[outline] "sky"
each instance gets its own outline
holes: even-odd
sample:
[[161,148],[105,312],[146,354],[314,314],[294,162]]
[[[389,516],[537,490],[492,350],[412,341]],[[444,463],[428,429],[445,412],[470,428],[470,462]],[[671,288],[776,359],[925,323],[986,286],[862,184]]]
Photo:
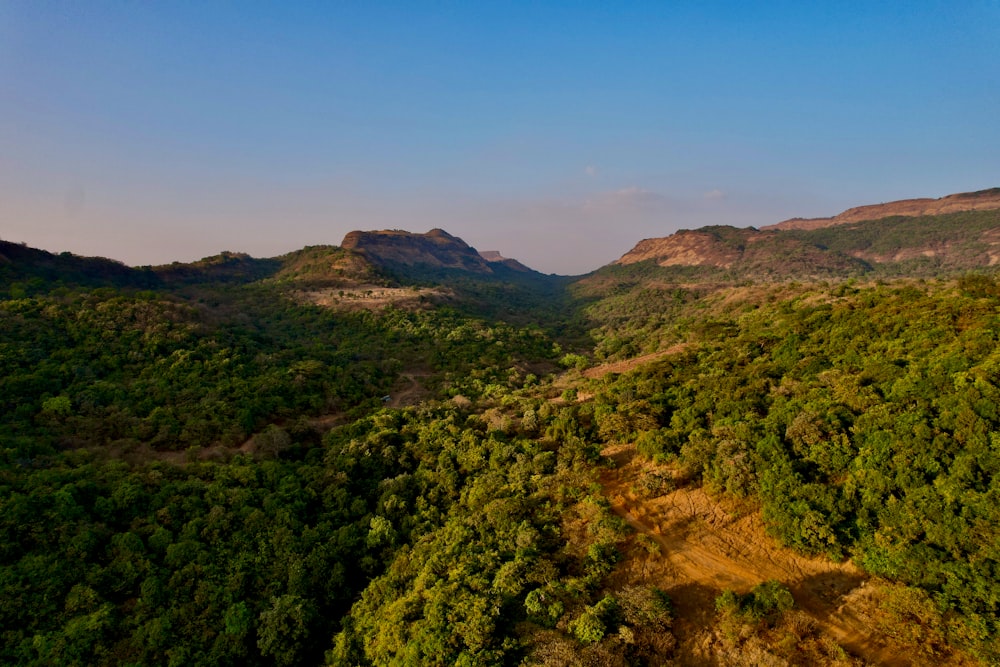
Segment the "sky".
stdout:
[[50,250],[109,257],[134,265],[191,261],[229,249],[269,258],[309,245],[338,244],[350,230],[442,228],[480,250],[497,250],[545,273],[581,274],[613,261],[642,239],[707,225],[761,226],[792,217],[828,217],[852,206],[1000,187],[1000,0],[869,2],[414,2],[65,2],[0,0],[0,238]]

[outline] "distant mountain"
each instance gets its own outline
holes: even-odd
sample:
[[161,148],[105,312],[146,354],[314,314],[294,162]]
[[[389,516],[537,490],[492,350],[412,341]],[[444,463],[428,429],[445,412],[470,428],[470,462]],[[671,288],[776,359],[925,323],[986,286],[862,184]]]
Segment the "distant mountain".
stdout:
[[39,289],[53,287],[55,283],[96,287],[132,287],[147,288],[157,286],[161,280],[151,270],[131,268],[117,261],[101,257],[84,257],[65,252],[56,254],[24,245],[0,240],[0,293],[10,291],[17,295],[33,293]]
[[436,269],[454,269],[477,274],[493,274],[493,267],[477,251],[462,240],[440,229],[433,229],[425,234],[421,234],[398,230],[368,231],[353,231],[347,234],[341,244],[342,248],[355,251],[374,264],[384,268],[417,267]]
[[726,226],[713,226],[694,230],[682,230],[668,237],[642,240],[614,264],[622,266],[648,262],[661,267],[702,267],[707,270],[720,270],[763,277],[785,277],[806,276],[827,277],[838,274],[863,272],[868,268],[865,263],[844,253],[821,248],[805,239],[796,238],[777,232],[763,232],[750,228],[742,229]]
[[218,283],[246,283],[267,278],[279,270],[282,262],[278,259],[265,259],[255,258],[245,253],[226,251],[191,263],[174,262],[167,265],[152,267],[152,271],[166,284],[189,284],[213,282]]
[[884,275],[931,275],[981,269],[1000,265],[1000,188],[973,193],[958,194],[935,200],[914,200],[853,208],[835,217],[819,220],[793,220],[760,229],[716,226],[680,231],[668,237],[644,239],[611,266],[626,267],[639,264],[667,268],[688,269],[687,278],[698,278],[689,274],[696,267],[703,276],[725,274],[730,278],[820,278],[878,273]]
[[276,258],[281,262],[281,268],[274,274],[273,279],[278,282],[306,283],[316,285],[332,286],[378,282],[382,280],[377,269],[370,261],[360,254],[340,247],[327,245],[319,245],[306,247]]
[[481,257],[492,264],[500,264],[515,271],[524,272],[531,272],[535,271],[518,261],[519,260],[504,257],[497,251],[479,251]]
[[338,246],[311,246],[274,258],[255,258],[239,252],[225,252],[193,262],[134,268],[103,257],[82,257],[67,252],[56,254],[0,240],[0,295],[29,295],[63,286],[110,287],[155,289],[204,283],[248,283],[263,280],[294,284],[294,288],[338,288],[362,285],[423,286],[445,285],[485,308],[503,284],[508,292],[502,299],[510,306],[553,299],[568,283],[598,284],[653,280],[672,284],[742,280],[823,279],[874,274],[882,276],[928,276],[1000,267],[1000,187],[934,199],[915,199],[853,208],[831,218],[789,220],[760,229],[711,226],[643,240],[614,263],[580,279],[544,275],[495,251],[479,252],[463,240],[438,228],[422,234],[399,230],[351,231]]
[[847,210],[834,217],[808,219],[804,218],[794,218],[773,225],[763,226],[761,230],[807,230],[895,216],[928,216],[967,211],[1000,209],[1000,187],[975,192],[954,194],[937,199],[925,198],[902,200],[880,204],[855,207]]

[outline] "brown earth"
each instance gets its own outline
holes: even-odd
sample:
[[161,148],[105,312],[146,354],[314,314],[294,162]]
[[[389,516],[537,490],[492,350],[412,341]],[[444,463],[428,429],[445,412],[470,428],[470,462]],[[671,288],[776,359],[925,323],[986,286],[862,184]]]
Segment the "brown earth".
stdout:
[[[632,582],[656,586],[666,592],[674,603],[676,619],[673,630],[678,640],[677,664],[685,665],[719,664],[718,655],[712,649],[711,627],[715,616],[714,599],[726,588],[743,594],[766,580],[779,580],[791,590],[797,607],[848,652],[875,665],[908,666],[915,663],[886,637],[873,631],[864,611],[854,606],[866,584],[866,575],[850,563],[836,563],[824,558],[808,558],[781,546],[767,533],[757,510],[715,500],[700,488],[682,487],[656,498],[641,499],[634,488],[643,475],[658,467],[635,456],[633,445],[614,445],[603,452],[616,466],[603,472],[600,481],[614,512],[623,518],[637,533],[619,575]],[[940,665],[967,664],[956,659],[936,661]],[[669,473],[670,469],[660,466],[659,473]]]
[[389,306],[406,309],[419,309],[427,307],[431,299],[440,299],[450,296],[451,292],[443,288],[388,287],[371,284],[364,284],[345,288],[327,288],[299,291],[294,294],[297,299],[320,306],[342,310],[381,310]]
[[598,379],[610,373],[624,373],[662,358],[685,351],[691,347],[692,343],[679,343],[667,349],[621,361],[613,362],[589,368],[584,371],[583,375],[590,379]]
[[[632,249],[614,263],[626,265],[654,259],[662,266],[682,265],[691,266],[711,266],[728,268],[740,259],[742,253],[739,249],[723,245],[715,235],[697,230],[682,230],[668,237],[643,239]],[[748,234],[747,230],[734,230],[734,233]]]
[[416,405],[431,396],[431,393],[423,384],[420,379],[430,377],[431,373],[421,372],[423,373],[412,372],[410,373],[402,373],[397,384],[401,386],[390,393],[390,400],[388,404],[390,407],[398,408]]

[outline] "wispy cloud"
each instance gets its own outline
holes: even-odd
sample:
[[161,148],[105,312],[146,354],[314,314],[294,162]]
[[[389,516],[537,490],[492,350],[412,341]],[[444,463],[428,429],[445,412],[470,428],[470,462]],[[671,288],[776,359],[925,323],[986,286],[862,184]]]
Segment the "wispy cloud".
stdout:
[[595,212],[612,212],[616,210],[629,210],[654,208],[668,203],[668,198],[656,192],[634,185],[616,190],[598,193],[586,199],[580,206],[581,211]]
[[715,201],[722,200],[726,198],[726,194],[722,190],[718,189],[714,189],[704,193],[702,197],[706,200]]
[[599,168],[595,165],[587,165],[584,170],[585,175],[592,178],[596,177],[599,173]]

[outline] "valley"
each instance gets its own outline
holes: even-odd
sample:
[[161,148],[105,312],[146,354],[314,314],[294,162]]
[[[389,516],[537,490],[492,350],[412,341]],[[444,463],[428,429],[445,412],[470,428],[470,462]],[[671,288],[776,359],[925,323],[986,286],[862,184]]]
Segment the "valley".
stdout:
[[339,246],[317,245],[267,260],[229,252],[188,264],[135,267],[0,241],[0,594],[0,658],[4,664],[333,665],[457,664],[474,665],[987,665],[1000,661],[1000,284],[996,275],[1000,209],[995,190],[858,208],[820,221],[790,221],[759,230],[714,226],[641,241],[619,261],[579,277],[545,275],[437,229],[421,235],[397,230],[351,232]]

